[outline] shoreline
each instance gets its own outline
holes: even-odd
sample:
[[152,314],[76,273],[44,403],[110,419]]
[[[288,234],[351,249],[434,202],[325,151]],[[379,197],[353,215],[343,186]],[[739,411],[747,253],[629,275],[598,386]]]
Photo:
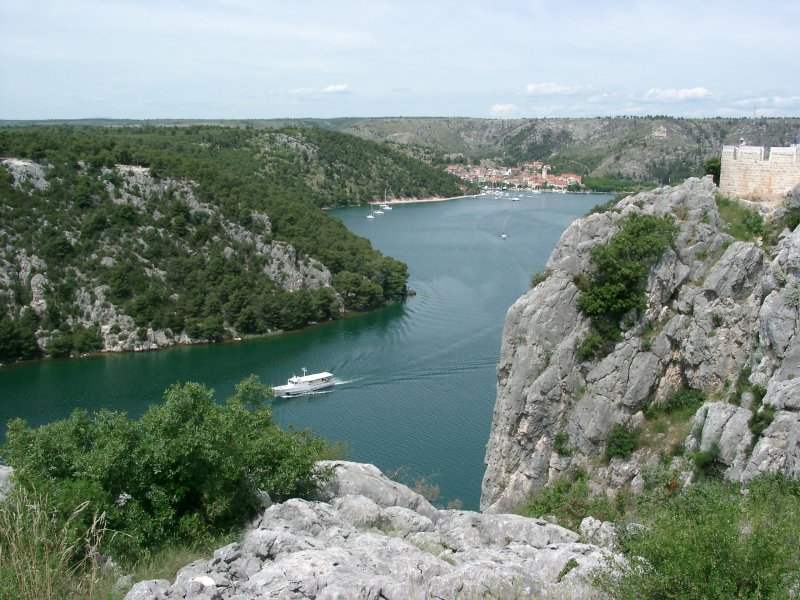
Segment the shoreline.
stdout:
[[418,203],[422,203],[441,202],[461,199],[478,197],[477,193],[472,195],[464,195],[452,197],[443,197],[435,196],[423,198],[397,198],[385,201],[381,200],[367,203],[366,206],[383,204],[390,205],[396,205]]

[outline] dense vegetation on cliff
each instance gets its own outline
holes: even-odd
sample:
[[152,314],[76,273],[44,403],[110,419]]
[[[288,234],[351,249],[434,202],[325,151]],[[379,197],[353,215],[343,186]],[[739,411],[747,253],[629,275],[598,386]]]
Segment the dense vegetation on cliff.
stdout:
[[456,179],[385,145],[334,132],[311,129],[262,130],[200,126],[177,128],[139,127],[114,128],[53,126],[0,129],[0,157],[28,160],[22,167],[7,164],[0,172],[0,361],[38,356],[43,345],[52,356],[91,351],[109,345],[109,335],[119,335],[122,343],[129,343],[131,329],[141,343],[154,329],[212,341],[235,335],[301,327],[310,322],[337,317],[341,309],[366,310],[405,293],[406,266],[373,250],[369,242],[350,234],[341,223],[318,209],[381,197],[387,186],[411,195],[453,195],[460,192]]
[[632,213],[618,222],[620,229],[607,244],[598,244],[591,249],[589,262],[592,268],[588,277],[576,276],[576,284],[581,291],[577,305],[583,313],[592,319],[592,328],[576,350],[582,359],[587,360],[608,354],[619,339],[622,331],[621,322],[623,317],[637,315],[646,308],[645,284],[649,270],[667,248],[674,244],[679,228],[670,216],[659,217]]

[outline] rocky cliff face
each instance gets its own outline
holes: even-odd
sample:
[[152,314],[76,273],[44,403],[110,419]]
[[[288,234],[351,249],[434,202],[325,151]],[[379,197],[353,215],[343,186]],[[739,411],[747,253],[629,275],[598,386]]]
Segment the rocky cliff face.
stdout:
[[[529,495],[573,466],[585,467],[599,487],[642,486],[642,469],[659,462],[666,437],[658,433],[628,461],[613,459],[608,466],[597,460],[615,423],[638,429],[644,424],[643,408],[648,404],[657,406],[679,389],[692,388],[705,392],[707,401],[697,412],[685,444],[687,451],[719,449],[718,460],[728,477],[743,480],[768,471],[800,476],[800,354],[800,229],[781,233],[778,243],[768,249],[752,242],[738,242],[726,233],[715,202],[716,188],[710,178],[692,179],[677,187],[665,187],[622,200],[612,210],[576,220],[563,235],[546,266],[546,279],[518,300],[507,312],[497,373],[497,393],[482,489],[481,508],[488,512],[503,512],[522,504]],[[676,245],[651,269],[646,287],[647,308],[643,318],[632,323],[612,352],[600,361],[584,362],[576,355],[576,346],[589,329],[589,320],[577,310],[578,290],[572,278],[587,271],[590,248],[608,241],[618,229],[617,221],[631,212],[655,215],[672,214],[681,228]],[[672,465],[690,477],[687,462],[678,456]],[[752,425],[754,412],[767,427],[761,431]],[[800,206],[800,190],[786,201]],[[554,442],[560,433],[561,454]]]
[[438,510],[410,489],[386,478],[373,466],[340,461],[321,464],[333,469],[334,474],[316,502],[294,499],[268,507],[244,532],[239,541],[217,550],[211,559],[197,561],[180,570],[174,582],[155,580],[139,582],[127,593],[125,600],[149,600],[170,598],[247,600],[259,598],[316,599],[351,598],[404,600],[506,598],[577,599],[595,597],[596,592],[588,582],[587,574],[621,559],[610,550],[580,541],[578,534],[545,521],[512,515],[485,515],[464,511]]

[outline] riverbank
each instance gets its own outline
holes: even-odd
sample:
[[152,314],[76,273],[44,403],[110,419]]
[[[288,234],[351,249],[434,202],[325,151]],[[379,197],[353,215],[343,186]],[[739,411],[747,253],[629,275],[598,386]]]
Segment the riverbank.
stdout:
[[389,200],[370,203],[373,204],[378,204],[397,205],[423,203],[442,202],[470,198],[475,198],[480,197],[477,195],[460,195],[462,196],[448,197],[438,197],[438,196],[422,198],[396,198]]

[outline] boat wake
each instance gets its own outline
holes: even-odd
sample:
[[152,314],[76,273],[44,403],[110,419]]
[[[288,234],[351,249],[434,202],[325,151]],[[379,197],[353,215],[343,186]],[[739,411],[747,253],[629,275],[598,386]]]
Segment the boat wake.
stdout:
[[336,378],[334,381],[334,385],[338,386],[353,383],[361,380],[363,378],[345,379],[340,379]]

